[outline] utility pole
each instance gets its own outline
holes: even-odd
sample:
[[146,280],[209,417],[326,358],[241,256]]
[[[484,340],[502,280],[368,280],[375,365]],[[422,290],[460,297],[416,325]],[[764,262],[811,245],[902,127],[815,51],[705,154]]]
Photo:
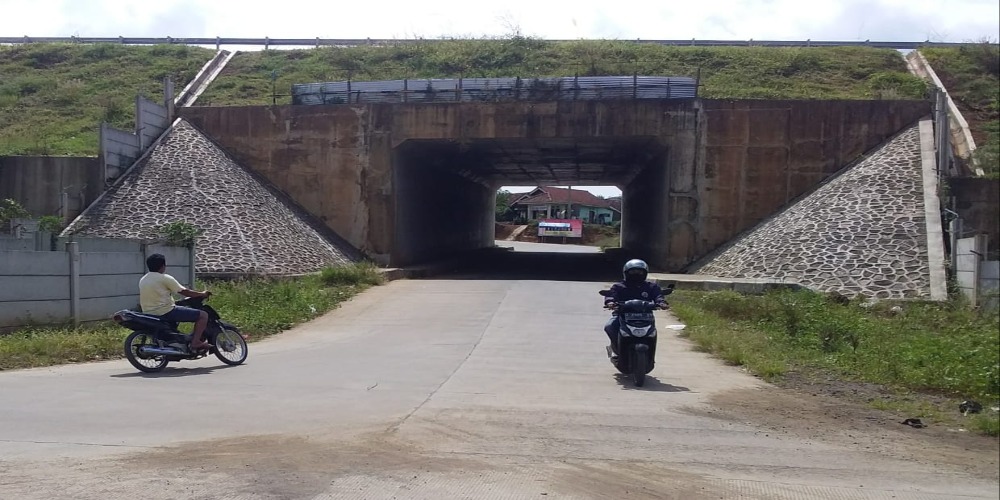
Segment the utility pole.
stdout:
[[572,186],[570,185],[568,190],[566,214],[566,219],[571,219],[572,217],[571,204],[572,206]]

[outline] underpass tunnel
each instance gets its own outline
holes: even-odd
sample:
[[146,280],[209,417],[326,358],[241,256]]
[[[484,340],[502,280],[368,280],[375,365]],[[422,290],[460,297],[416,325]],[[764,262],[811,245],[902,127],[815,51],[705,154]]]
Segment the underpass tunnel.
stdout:
[[650,239],[664,236],[666,216],[666,157],[668,149],[657,137],[630,136],[626,137],[478,139],[470,140],[406,140],[393,150],[393,179],[395,226],[391,266],[405,266],[440,260],[494,245],[495,197],[499,186],[616,186],[623,191],[622,247],[633,247],[642,254],[654,251],[661,245],[649,243]]

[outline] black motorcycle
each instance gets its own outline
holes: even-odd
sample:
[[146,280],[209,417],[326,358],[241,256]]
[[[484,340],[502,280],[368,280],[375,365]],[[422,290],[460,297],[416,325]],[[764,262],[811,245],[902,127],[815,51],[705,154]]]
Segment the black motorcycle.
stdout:
[[178,323],[165,321],[157,317],[130,310],[123,310],[114,314],[113,320],[120,325],[134,331],[125,339],[124,346],[125,356],[134,367],[143,372],[150,373],[158,372],[164,369],[170,361],[195,360],[214,353],[220,361],[229,365],[238,365],[244,362],[248,354],[247,345],[245,339],[237,327],[221,320],[219,314],[210,306],[204,303],[205,298],[199,297],[177,301],[176,305],[206,311],[210,317],[202,338],[211,345],[207,349],[191,350],[190,346],[192,335],[181,333],[178,329]]
[[[618,356],[614,357],[614,352],[611,346],[607,346],[607,354],[613,365],[623,374],[631,374],[635,385],[640,387],[644,385],[646,375],[654,369],[657,338],[657,333],[653,311],[659,308],[655,302],[636,299],[625,301],[617,301],[614,305],[619,318],[619,333],[616,340]],[[674,289],[674,284],[670,283],[663,291],[664,295],[670,295]],[[610,290],[600,290],[600,295],[607,297],[612,296]]]

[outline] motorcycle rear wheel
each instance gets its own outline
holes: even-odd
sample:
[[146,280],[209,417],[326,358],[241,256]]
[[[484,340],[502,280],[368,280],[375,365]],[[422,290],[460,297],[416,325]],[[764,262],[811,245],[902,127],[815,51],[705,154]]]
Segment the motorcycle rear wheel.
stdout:
[[131,334],[124,340],[124,353],[129,362],[137,369],[146,373],[155,373],[163,370],[169,362],[165,356],[144,356],[139,353],[139,348],[145,346],[156,347],[156,342],[152,333],[138,331]]

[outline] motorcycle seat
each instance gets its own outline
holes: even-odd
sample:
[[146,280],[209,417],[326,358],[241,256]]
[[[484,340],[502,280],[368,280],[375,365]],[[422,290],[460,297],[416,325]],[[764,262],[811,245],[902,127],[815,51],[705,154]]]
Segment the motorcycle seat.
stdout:
[[115,314],[115,319],[125,326],[131,328],[139,327],[156,330],[169,331],[175,328],[170,323],[155,316],[128,310],[123,310]]

